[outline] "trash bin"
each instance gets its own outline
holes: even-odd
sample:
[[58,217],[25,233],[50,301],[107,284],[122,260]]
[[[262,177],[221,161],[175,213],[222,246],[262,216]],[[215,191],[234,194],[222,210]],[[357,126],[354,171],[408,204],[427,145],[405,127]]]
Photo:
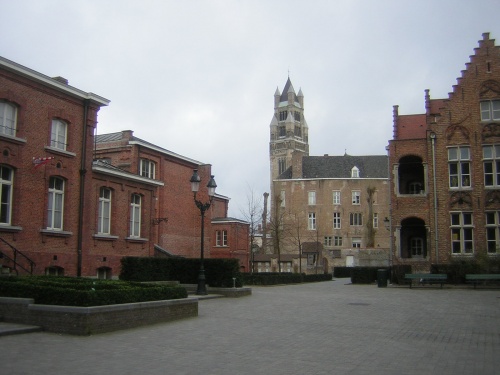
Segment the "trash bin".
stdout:
[[378,269],[377,272],[377,284],[379,288],[382,287],[387,287],[388,283],[388,271],[385,269]]

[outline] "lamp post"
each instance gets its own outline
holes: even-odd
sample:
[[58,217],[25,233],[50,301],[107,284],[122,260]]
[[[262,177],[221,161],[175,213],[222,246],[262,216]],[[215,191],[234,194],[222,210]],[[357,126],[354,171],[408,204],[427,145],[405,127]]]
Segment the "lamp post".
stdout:
[[191,189],[194,196],[194,200],[196,205],[200,211],[201,217],[201,240],[200,263],[200,267],[198,279],[198,284],[196,294],[199,295],[207,295],[206,285],[205,281],[204,258],[204,219],[205,213],[210,207],[215,193],[215,189],[217,186],[214,179],[214,176],[212,175],[207,185],[208,191],[209,201],[204,203],[196,199],[197,193],[198,192],[201,179],[198,174],[198,170],[194,168],[193,174],[190,180],[191,184]]

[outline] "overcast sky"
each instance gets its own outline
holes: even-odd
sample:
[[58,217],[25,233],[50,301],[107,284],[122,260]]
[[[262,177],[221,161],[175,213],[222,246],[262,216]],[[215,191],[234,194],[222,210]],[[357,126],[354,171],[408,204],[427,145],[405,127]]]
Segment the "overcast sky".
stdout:
[[250,190],[259,197],[269,189],[269,127],[274,111],[274,94],[277,87],[282,91],[289,74],[296,92],[301,88],[304,95],[306,120],[309,126],[310,155],[369,155],[384,154],[392,133],[392,109],[397,103],[401,114],[424,113],[424,89],[430,89],[431,98],[446,98],[485,31],[500,42],[500,0],[434,0],[297,1],[248,0],[221,1],[119,0],[0,0],[2,19],[0,26],[0,55],[49,76],[64,76],[71,86],[103,96],[112,102],[99,113],[98,134],[133,129],[135,136],[177,153],[210,164],[218,185],[217,192],[231,198],[229,216],[242,218]]

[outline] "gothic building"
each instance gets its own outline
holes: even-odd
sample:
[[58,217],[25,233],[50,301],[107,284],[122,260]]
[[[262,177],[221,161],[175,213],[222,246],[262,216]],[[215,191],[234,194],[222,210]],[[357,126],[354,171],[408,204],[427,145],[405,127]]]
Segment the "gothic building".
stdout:
[[[282,92],[277,89],[274,96],[274,112],[270,126],[271,207],[268,228],[272,239],[269,243],[268,258],[276,259],[274,270],[302,272],[331,272],[333,266],[362,265],[382,266],[388,264],[389,232],[383,224],[389,222],[387,155],[361,156],[344,155],[340,156],[309,156],[308,126],[304,116],[304,96],[301,90],[296,94],[289,77]],[[268,269],[273,263],[260,254],[257,266]]]
[[448,263],[453,260],[467,260],[479,255],[485,257],[498,257],[500,253],[500,49],[485,32],[482,38],[449,96],[444,99],[431,99],[429,90],[425,90],[425,112],[417,115],[400,115],[398,106],[394,106],[393,139],[389,141],[390,183],[391,202],[392,262],[396,264],[411,264],[414,270],[428,271],[432,264]]

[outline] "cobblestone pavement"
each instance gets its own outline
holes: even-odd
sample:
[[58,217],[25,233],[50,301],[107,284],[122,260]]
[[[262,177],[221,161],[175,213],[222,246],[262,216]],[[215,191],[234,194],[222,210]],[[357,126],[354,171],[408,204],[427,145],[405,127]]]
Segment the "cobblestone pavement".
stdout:
[[349,285],[347,279],[300,285],[253,288],[253,295],[248,297],[204,300],[199,302],[199,317],[157,325],[86,337],[79,337],[42,332],[0,337],[1,374],[121,374],[196,374],[219,375],[256,374],[348,374],[373,375],[472,374],[491,375],[500,373],[500,291],[427,287],[413,289],[392,287],[379,288],[375,285]]

